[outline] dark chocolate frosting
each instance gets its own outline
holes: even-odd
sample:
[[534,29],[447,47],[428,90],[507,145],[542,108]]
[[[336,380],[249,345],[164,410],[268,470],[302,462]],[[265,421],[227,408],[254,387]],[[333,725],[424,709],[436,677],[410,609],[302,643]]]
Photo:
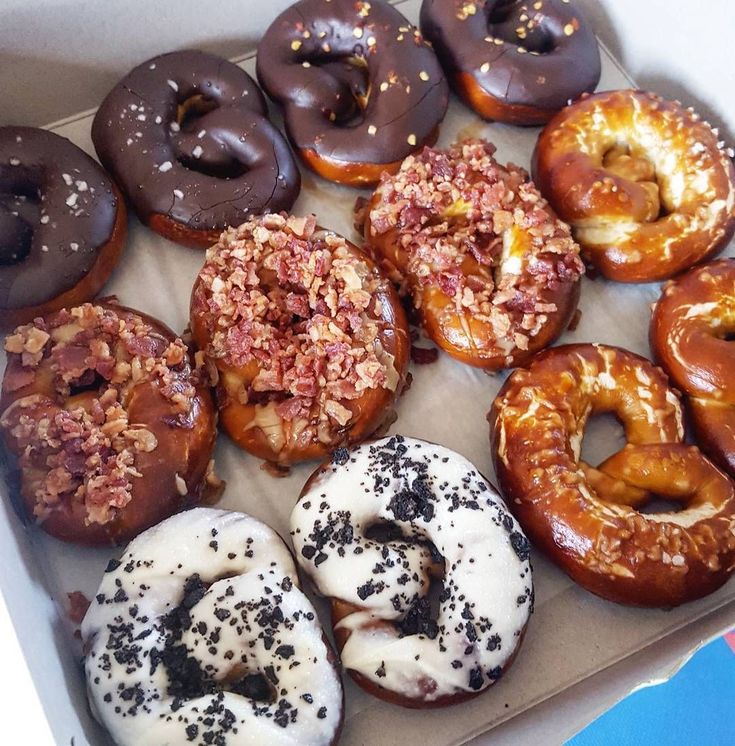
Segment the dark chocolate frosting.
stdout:
[[266,102],[258,86],[244,70],[221,58],[204,52],[189,50],[160,55],[136,67],[109,93],[96,114],[91,135],[100,160],[109,169],[144,223],[154,214],[164,215],[194,231],[214,231],[244,222],[249,215],[290,209],[300,190],[300,174],[286,140],[268,120]]
[[43,304],[73,288],[95,265],[101,247],[108,243],[113,233],[118,205],[111,180],[93,159],[66,139],[46,130],[23,127],[0,127],[0,309],[19,309]]
[[467,73],[474,77],[479,86],[490,95],[511,105],[531,106],[539,109],[558,110],[582,93],[594,91],[600,77],[601,64],[598,46],[593,31],[580,14],[579,8],[568,0],[454,0],[424,0],[421,10],[421,29],[432,44],[448,75]]
[[257,66],[259,81],[268,95],[283,106],[287,132],[297,150],[313,150],[319,157],[347,163],[387,164],[402,160],[431,136],[443,118],[448,104],[448,85],[436,56],[420,34],[399,11],[381,0],[300,0],[281,14],[272,24],[259,44]]

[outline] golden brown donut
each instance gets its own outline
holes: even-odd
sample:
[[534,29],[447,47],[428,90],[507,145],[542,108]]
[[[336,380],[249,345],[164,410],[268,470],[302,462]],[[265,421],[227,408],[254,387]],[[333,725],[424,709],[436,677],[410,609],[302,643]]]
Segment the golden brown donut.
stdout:
[[692,110],[644,91],[620,90],[587,96],[561,111],[541,132],[534,153],[533,173],[536,184],[562,219],[570,224],[587,260],[607,278],[623,282],[645,282],[667,279],[723,249],[735,231],[735,171],[727,151],[714,130]]
[[[615,602],[648,607],[670,607],[708,595],[726,582],[735,567],[735,487],[696,447],[684,445],[680,403],[664,374],[645,359],[619,348],[582,344],[557,347],[540,354],[528,368],[515,371],[498,394],[490,413],[492,446],[499,483],[509,505],[533,543],[539,547],[575,581],[593,593]],[[625,428],[628,445],[595,469],[580,461],[581,442],[588,416],[602,412],[614,413]],[[643,513],[642,509],[655,496],[681,503],[681,511]]]
[[722,468],[735,478],[735,351],[729,337],[735,330],[735,259],[723,259],[696,268],[666,285],[653,313],[650,331],[650,342],[654,356],[671,377],[675,385],[686,394],[689,413],[698,441],[710,457]]
[[47,532],[63,540],[90,545],[121,543],[180,509],[199,502],[216,487],[211,460],[216,430],[216,412],[202,370],[194,370],[187,347],[163,323],[131,309],[108,302],[64,309],[18,329],[4,341],[9,360],[2,384],[0,427],[5,446],[18,462],[21,498],[26,512]]
[[407,158],[396,176],[384,175],[367,208],[364,233],[367,246],[391,278],[412,298],[418,317],[433,342],[461,362],[491,370],[522,364],[540,349],[554,341],[567,326],[575,310],[579,295],[579,281],[583,268],[568,227],[557,218],[522,170],[511,164],[503,168],[494,158],[495,147],[484,140],[467,140],[445,149],[426,149],[419,155]]
[[218,373],[217,396],[222,426],[241,448],[280,466],[323,457],[339,446],[364,440],[390,419],[395,400],[405,387],[409,352],[409,334],[404,312],[394,290],[369,258],[341,236],[317,227],[315,218],[272,214],[254,219],[227,231],[207,253],[207,260],[196,281],[191,299],[191,326],[194,339]]

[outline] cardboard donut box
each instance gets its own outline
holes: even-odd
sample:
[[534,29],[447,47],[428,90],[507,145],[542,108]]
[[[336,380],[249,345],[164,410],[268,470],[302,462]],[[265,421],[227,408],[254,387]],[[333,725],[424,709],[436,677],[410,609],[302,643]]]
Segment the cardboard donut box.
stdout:
[[[454,744],[559,743],[635,687],[666,679],[700,645],[731,627],[735,619],[735,585],[731,582],[707,598],[669,611],[627,608],[603,601],[582,590],[542,556],[533,553],[536,606],[522,650],[507,677],[474,700],[442,711],[407,711],[371,698],[345,678],[346,720],[341,744],[375,746],[399,743]],[[117,550],[92,550],[66,545],[23,525],[14,511],[3,482],[0,506],[0,646],[13,674],[6,701],[23,713],[24,742],[101,746],[111,741],[89,714],[80,662],[81,649],[68,616],[68,592],[79,591],[92,598],[105,566]],[[101,100],[109,85],[139,61],[171,49],[199,46],[234,58],[253,75],[255,45],[269,23],[289,2],[223,2],[197,22],[194,2],[150,4],[135,2],[112,11],[97,36],[116,39],[105,74],[90,75],[90,87],[80,92],[85,76],[70,69],[67,99],[81,111]],[[463,454],[494,481],[485,415],[506,374],[489,377],[441,355],[438,363],[414,371],[414,384],[398,405],[398,419],[390,431],[437,441]],[[202,262],[202,254],[167,242],[131,218],[129,244],[105,291],[116,294],[125,303],[160,318],[179,333],[187,325],[189,292]],[[563,342],[585,341],[615,344],[648,356],[647,328],[651,304],[659,296],[660,284],[626,286],[584,279],[579,327],[563,336]],[[261,470],[259,462],[221,436],[215,453],[219,473],[229,484],[219,507],[250,512],[286,536],[290,510],[313,465],[296,466],[288,477],[277,481]],[[51,91],[45,105],[32,89],[42,63],[1,49],[7,32],[0,30],[0,60],[7,59],[18,73],[0,76],[16,97],[22,88],[29,105],[20,107],[27,121],[4,111],[0,124],[41,124],[62,114],[66,118],[49,127],[91,153],[90,128],[93,112],[74,114],[64,107],[64,96]],[[445,146],[461,136],[485,137],[497,145],[499,162],[512,161],[527,168],[538,130],[483,122],[453,96],[438,144]],[[303,190],[292,212],[317,214],[320,223],[356,241],[351,212],[359,191],[329,183],[303,170]],[[631,23],[616,31],[609,26],[621,16],[612,2],[582,2],[602,43],[603,72],[599,90],[629,87],[633,82],[603,43],[608,41],[629,60],[642,48]],[[81,20],[54,0],[44,0],[35,12],[45,14],[39,28],[47,60],[54,58],[53,40],[61,47],[73,43],[70,19]],[[593,462],[620,447],[619,433],[601,422],[589,428],[585,455]],[[398,0],[395,4],[413,23],[418,19],[419,0]],[[140,35],[117,38],[111,27],[120,13],[122,28],[131,28],[133,16]],[[717,91],[700,91],[704,114],[712,113]],[[11,27],[24,13],[20,3],[11,2],[7,12]],[[721,24],[735,23],[735,14],[726,2],[715,2],[725,15]],[[237,34],[227,25],[228,12],[246,16],[236,24]],[[79,53],[82,60],[102,52],[93,44]],[[89,12],[104,17],[106,3],[91,3]],[[720,111],[733,111],[733,93],[730,89]],[[656,51],[667,54],[658,40]],[[732,244],[722,255],[733,255]]]

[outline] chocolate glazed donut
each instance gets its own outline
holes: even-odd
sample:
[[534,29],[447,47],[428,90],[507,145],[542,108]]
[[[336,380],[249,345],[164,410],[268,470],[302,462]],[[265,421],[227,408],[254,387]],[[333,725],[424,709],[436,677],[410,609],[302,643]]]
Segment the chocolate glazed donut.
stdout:
[[94,119],[91,135],[99,158],[121,186],[141,220],[163,236],[186,245],[207,246],[215,242],[224,228],[244,222],[249,215],[290,209],[300,190],[300,175],[292,153],[280,132],[268,120],[264,97],[252,78],[242,69],[215,55],[192,50],[169,53],[152,59],[132,70],[107,96]]
[[561,108],[584,92],[592,92],[599,82],[601,71],[599,50],[592,30],[569,0],[541,0],[531,3],[518,0],[424,0],[421,11],[421,29],[434,48],[456,91],[476,113],[485,118],[520,125],[536,125],[545,123]]
[[352,186],[376,184],[384,169],[395,173],[404,157],[434,143],[448,104],[448,86],[435,55],[421,35],[398,11],[382,1],[338,0],[301,0],[279,15],[258,45],[257,77],[268,95],[283,106],[286,127],[290,140],[307,164],[322,177]]
[[122,197],[110,179],[93,159],[66,139],[45,130],[22,127],[0,127],[0,325],[7,328],[70,305],[91,299],[101,289],[119,260],[127,234],[126,210]]

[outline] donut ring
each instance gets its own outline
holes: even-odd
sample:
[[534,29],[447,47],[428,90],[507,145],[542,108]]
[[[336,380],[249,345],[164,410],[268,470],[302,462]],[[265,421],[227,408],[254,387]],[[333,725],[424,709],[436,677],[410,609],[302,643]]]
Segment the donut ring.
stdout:
[[82,624],[87,684],[92,711],[120,746],[159,746],[163,744],[206,744],[290,746],[298,742],[312,746],[332,746],[338,740],[343,714],[342,688],[334,655],[325,638],[313,607],[300,589],[295,565],[285,544],[272,529],[248,515],[199,507],[173,517],[145,532],[128,546],[120,560],[111,560],[98,591]]
[[8,357],[0,400],[0,430],[6,448],[15,456],[20,474],[20,495],[27,515],[37,521],[46,532],[65,541],[95,546],[125,541],[179,509],[199,502],[217,488],[211,460],[216,430],[216,413],[206,380],[193,368],[185,344],[160,322],[131,309],[108,302],[64,309],[18,329],[4,341]]
[[375,185],[383,171],[396,172],[405,156],[435,142],[448,105],[448,86],[437,58],[419,32],[396,9],[381,0],[300,0],[282,13],[269,28],[258,46],[257,76],[267,94],[283,107],[286,129],[293,146],[311,169],[328,180],[355,186]]
[[9,328],[68,306],[90,300],[100,291],[119,261],[127,237],[127,212],[121,195],[110,179],[93,159],[66,139],[46,130],[24,127],[0,127],[0,327]]
[[[333,626],[343,665],[361,687],[377,697],[409,708],[440,707],[470,699],[497,681],[513,662],[533,607],[533,589],[528,541],[492,486],[466,459],[446,448],[412,438],[395,436],[335,452],[333,459],[317,469],[306,484],[291,517],[291,533],[298,563],[320,592],[330,600]],[[444,586],[438,596],[438,614],[431,613],[430,584],[433,577]]]
[[587,259],[607,278],[623,282],[645,282],[666,279],[711,256],[723,249],[735,232],[735,169],[716,132],[692,110],[643,91],[621,90],[586,97],[560,112],[539,135],[532,162],[535,183],[561,218],[569,224]]
[[[735,487],[696,447],[684,445],[680,404],[663,373],[646,360],[619,348],[582,344],[557,347],[540,354],[527,369],[518,370],[505,382],[489,413],[496,472],[508,504],[531,539],[576,582],[593,593],[616,602],[647,607],[671,607],[705,596],[725,583],[735,567]],[[580,460],[581,441],[588,416],[601,412],[614,412],[625,428],[628,445],[595,469]],[[679,512],[644,513],[640,510],[656,495],[682,504]]]
[[239,224],[252,214],[290,209],[300,192],[300,173],[285,139],[267,119],[267,108],[261,91],[245,71],[220,57],[199,51],[188,50],[161,55],[139,65],[117,84],[102,103],[93,121],[92,136],[97,155],[124,191],[141,221],[163,236],[186,246],[209,247],[226,227]]
[[727,337],[735,328],[735,259],[722,259],[692,270],[666,285],[653,313],[650,331],[651,348],[656,359],[668,373],[677,387],[687,395],[688,410],[697,438],[703,449],[720,467],[735,478],[735,385],[732,378],[735,373],[735,353]]
[[385,175],[369,203],[364,231],[366,244],[388,275],[411,297],[422,325],[437,345],[464,363],[491,370],[521,364],[555,339],[565,330],[576,309],[582,265],[568,227],[557,219],[522,169],[510,164],[503,168],[494,158],[495,146],[481,140],[468,140],[444,150],[425,149],[420,155],[408,158],[395,176]]
[[395,400],[405,387],[410,343],[407,322],[396,293],[369,258],[339,235],[317,228],[314,216],[305,218],[268,215],[227,231],[210,251],[195,284],[191,304],[191,326],[194,339],[218,372],[217,398],[223,427],[240,447],[270,462],[283,465],[326,456],[336,447],[366,439],[390,418]]
[[556,112],[583,93],[594,91],[601,76],[601,60],[595,35],[578,8],[566,0],[544,0],[532,3],[521,0],[424,0],[421,9],[421,28],[426,38],[431,42],[454,89],[473,110],[483,118],[519,125],[537,125],[546,123]]

